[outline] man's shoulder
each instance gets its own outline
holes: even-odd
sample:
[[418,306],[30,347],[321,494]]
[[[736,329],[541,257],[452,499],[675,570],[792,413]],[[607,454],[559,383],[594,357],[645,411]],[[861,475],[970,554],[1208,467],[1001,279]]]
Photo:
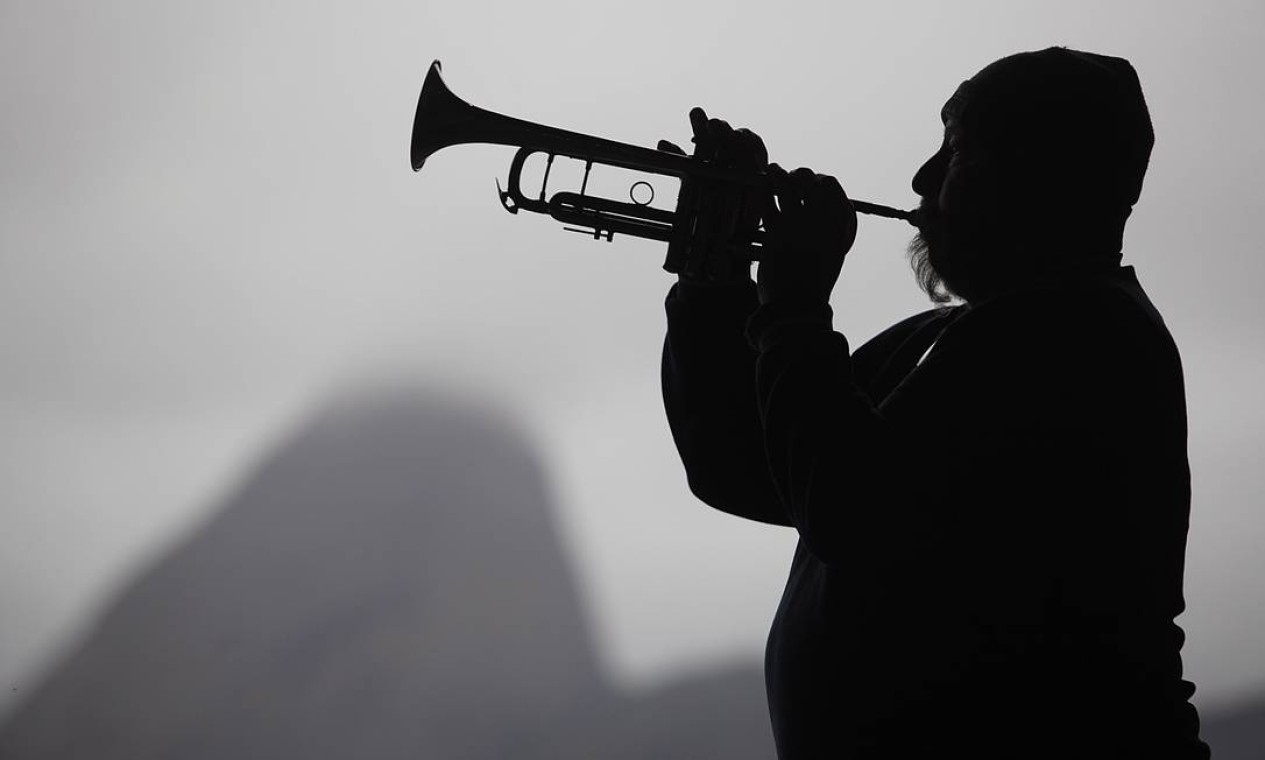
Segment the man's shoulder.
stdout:
[[1048,289],[1015,294],[974,306],[950,327],[943,342],[961,362],[986,368],[984,386],[1027,393],[1038,387],[1042,394],[1056,393],[1069,405],[1095,398],[1114,404],[1144,405],[1152,400],[1172,401],[1183,393],[1181,359],[1170,332],[1128,266],[1101,276],[1085,278]]
[[981,338],[1009,338],[1030,341],[1048,341],[1055,345],[1080,345],[1087,348],[1104,343],[1116,346],[1172,343],[1164,321],[1141,286],[1132,267],[1119,267],[1100,274],[1009,293],[972,307],[955,328],[956,332],[978,333]]

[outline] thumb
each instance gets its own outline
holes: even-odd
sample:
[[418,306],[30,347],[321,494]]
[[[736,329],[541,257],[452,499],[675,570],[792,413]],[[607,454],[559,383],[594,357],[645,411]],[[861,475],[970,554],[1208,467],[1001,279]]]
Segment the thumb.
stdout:
[[685,150],[684,150],[673,142],[666,140],[659,140],[656,148],[660,151],[680,155],[687,155]]

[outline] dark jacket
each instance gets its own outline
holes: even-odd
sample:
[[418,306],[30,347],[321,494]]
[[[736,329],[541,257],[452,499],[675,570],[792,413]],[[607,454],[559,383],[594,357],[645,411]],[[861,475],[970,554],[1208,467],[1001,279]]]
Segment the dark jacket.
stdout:
[[1179,355],[1169,333],[1129,268],[1114,267],[1099,274],[998,297],[975,306],[924,312],[891,327],[850,355],[846,338],[831,330],[829,309],[758,307],[752,283],[718,287],[676,285],[668,297],[662,386],[668,418],[693,493],[717,510],[798,530],[800,540],[766,651],[766,682],[775,738],[782,759],[936,757],[1207,758],[1180,661],[1183,565],[1190,496],[1184,392]]

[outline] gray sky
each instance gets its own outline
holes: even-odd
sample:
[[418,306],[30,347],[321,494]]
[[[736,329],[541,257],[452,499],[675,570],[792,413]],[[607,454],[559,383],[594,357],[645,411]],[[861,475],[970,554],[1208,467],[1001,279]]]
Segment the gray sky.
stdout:
[[[685,114],[693,104],[762,133],[775,161],[835,173],[854,197],[910,207],[910,175],[940,141],[939,107],[962,79],[1006,53],[1058,44],[1129,57],[1140,72],[1158,135],[1147,184],[1126,238],[1126,252],[1182,347],[1187,373],[1195,492],[1187,567],[1186,666],[1205,706],[1265,687],[1265,614],[1262,491],[1262,257],[1256,246],[1265,173],[1261,144],[1265,7],[1257,2],[676,3],[368,2],[352,4],[38,1],[0,5],[0,409],[6,433],[0,441],[0,697],[11,699],[136,568],[201,516],[288,430],[334,391],[380,377],[471,387],[518,411],[541,444],[610,670],[630,684],[647,683],[695,663],[759,653],[783,580],[794,536],[711,513],[688,497],[666,431],[657,390],[665,276],[661,245],[626,239],[597,244],[539,217],[510,216],[498,208],[492,180],[505,175],[512,149],[473,145],[441,151],[415,176],[406,161],[416,94],[431,58],[443,59],[449,84],[470,102],[502,113],[633,143],[689,138]],[[835,298],[836,325],[856,343],[925,304],[904,264],[905,226],[866,218]]]

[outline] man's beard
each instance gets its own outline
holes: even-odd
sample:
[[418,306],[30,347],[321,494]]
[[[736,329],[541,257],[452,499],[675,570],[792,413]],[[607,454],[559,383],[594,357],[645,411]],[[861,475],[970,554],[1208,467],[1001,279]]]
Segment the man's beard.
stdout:
[[946,304],[953,300],[954,296],[948,289],[943,280],[932,264],[930,258],[930,244],[921,233],[916,233],[909,243],[907,249],[907,256],[912,270],[919,286],[927,295],[932,302],[941,305]]
[[943,275],[932,262],[933,256],[941,261],[948,252],[942,223],[937,214],[924,201],[918,212],[920,219],[918,231],[907,246],[907,257],[919,286],[927,295],[933,303],[944,305],[959,297],[946,282]]

